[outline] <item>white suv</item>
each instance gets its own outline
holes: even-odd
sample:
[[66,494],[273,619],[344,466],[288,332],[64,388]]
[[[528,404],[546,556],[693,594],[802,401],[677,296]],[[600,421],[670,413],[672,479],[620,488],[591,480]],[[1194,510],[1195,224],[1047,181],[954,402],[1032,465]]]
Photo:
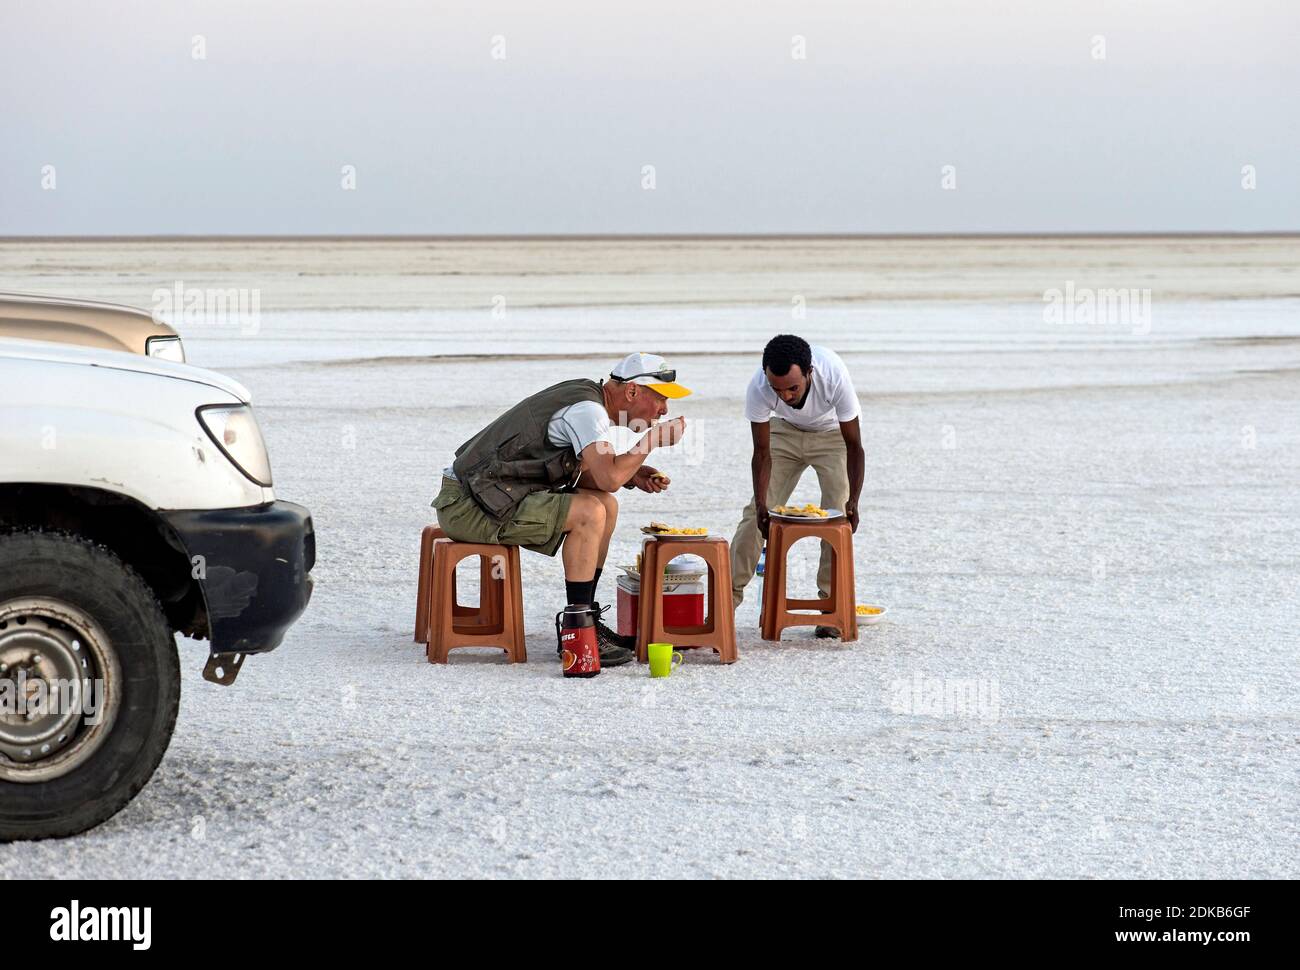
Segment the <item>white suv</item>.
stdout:
[[0,338],[0,840],[75,835],[113,816],[147,783],[167,748],[176,719],[180,682],[175,633],[210,641],[207,680],[232,684],[247,654],[273,650],[310,600],[316,540],[307,509],[275,500],[268,457],[244,387],[211,371],[124,352]]

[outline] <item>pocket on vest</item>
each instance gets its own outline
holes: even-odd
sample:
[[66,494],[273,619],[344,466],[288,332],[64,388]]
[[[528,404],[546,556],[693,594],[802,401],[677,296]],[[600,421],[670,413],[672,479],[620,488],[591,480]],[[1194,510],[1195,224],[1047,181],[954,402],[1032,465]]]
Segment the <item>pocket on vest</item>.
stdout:
[[527,459],[509,463],[501,468],[501,478],[528,483],[535,489],[539,487],[548,488],[568,481],[579,463],[573,459],[569,453],[561,453],[545,459]]
[[496,450],[496,455],[499,460],[508,461],[515,459],[520,451],[520,435],[517,433],[500,442]]
[[481,483],[475,491],[474,496],[479,503],[490,515],[499,520],[510,514],[518,503],[528,493],[525,487],[506,485],[496,481],[486,481]]
[[546,461],[545,468],[547,480],[551,485],[555,485],[568,482],[579,463],[566,453],[561,453]]

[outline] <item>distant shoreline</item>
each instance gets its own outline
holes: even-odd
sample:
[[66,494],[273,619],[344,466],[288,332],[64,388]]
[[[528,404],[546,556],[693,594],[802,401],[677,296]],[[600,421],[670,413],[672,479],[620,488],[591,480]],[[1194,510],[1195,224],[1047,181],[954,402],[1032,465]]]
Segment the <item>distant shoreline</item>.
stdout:
[[1017,233],[841,233],[667,234],[400,234],[384,235],[362,234],[152,234],[130,235],[0,235],[0,243],[61,242],[91,243],[98,242],[256,242],[326,241],[335,242],[544,242],[625,241],[629,242],[792,241],[946,241],[1092,239],[1176,240],[1181,239],[1277,239],[1300,238],[1300,230],[1290,231],[1089,232]]

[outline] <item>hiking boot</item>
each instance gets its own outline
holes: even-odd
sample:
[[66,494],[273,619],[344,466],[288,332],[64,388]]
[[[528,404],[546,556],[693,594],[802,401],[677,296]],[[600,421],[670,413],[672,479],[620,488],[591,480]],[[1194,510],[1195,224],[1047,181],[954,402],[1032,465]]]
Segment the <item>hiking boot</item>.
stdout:
[[635,659],[635,652],[622,647],[601,645],[599,657],[602,669],[616,667],[629,663]]
[[593,602],[592,609],[595,614],[595,624],[602,668],[623,665],[635,659],[635,639],[630,636],[622,636],[605,624],[602,617],[609,607],[602,609],[599,603]]
[[841,639],[841,632],[838,628],[827,626],[817,626],[815,629],[815,637],[825,639],[831,638],[836,639]]

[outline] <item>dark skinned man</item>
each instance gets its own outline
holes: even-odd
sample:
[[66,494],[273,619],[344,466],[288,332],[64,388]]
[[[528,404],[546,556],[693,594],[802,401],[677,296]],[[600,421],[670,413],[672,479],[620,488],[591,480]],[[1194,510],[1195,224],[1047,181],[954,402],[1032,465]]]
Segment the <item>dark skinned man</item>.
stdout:
[[[745,510],[731,546],[734,605],[738,607],[755,571],[770,522],[769,509],[786,504],[806,469],[813,468],[819,480],[822,508],[842,510],[855,533],[859,523],[858,504],[864,478],[865,457],[860,434],[860,407],[851,377],[842,360],[829,349],[813,346],[795,335],[778,335],[766,345],[761,366],[749,384],[746,397],[746,415],[751,423],[753,450],[751,464],[754,500]],[[818,577],[819,593],[824,599],[829,593],[832,553],[823,542]],[[822,625],[815,630],[818,637],[839,637],[840,630]]]

